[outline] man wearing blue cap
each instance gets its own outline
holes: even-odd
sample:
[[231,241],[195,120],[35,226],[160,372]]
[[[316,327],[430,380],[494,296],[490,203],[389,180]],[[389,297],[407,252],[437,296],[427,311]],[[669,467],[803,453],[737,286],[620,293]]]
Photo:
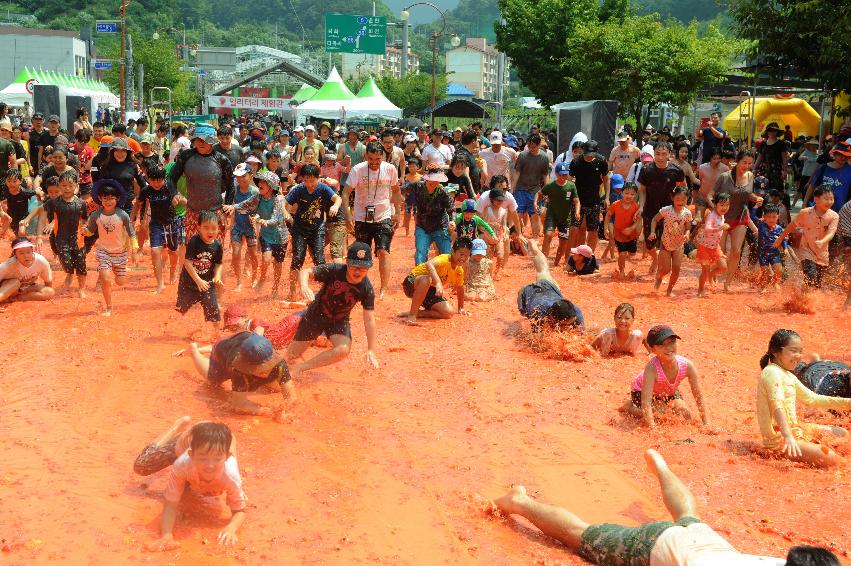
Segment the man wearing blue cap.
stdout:
[[[189,350],[197,371],[213,385],[217,387],[227,381],[231,381],[231,393],[229,398],[231,406],[237,413],[260,415],[271,415],[280,420],[286,405],[295,399],[294,388],[286,361],[276,352],[268,339],[254,332],[243,331],[221,340],[211,347],[199,348],[196,342],[191,342]],[[249,393],[256,391],[262,385],[270,384],[275,381],[279,383],[285,403],[275,409],[257,403],[249,399]],[[202,352],[210,348],[210,358],[206,357]]]
[[542,248],[543,255],[548,257],[548,253],[553,236],[557,233],[559,242],[554,261],[554,266],[558,265],[561,258],[568,255],[572,235],[578,229],[572,227],[575,218],[579,218],[580,204],[578,193],[575,185],[570,179],[568,162],[560,162],[555,167],[555,180],[544,187],[541,193],[546,199],[546,207],[544,225],[544,238]]
[[[292,367],[292,373],[295,378],[305,371],[334,364],[349,356],[352,341],[350,323],[350,313],[359,301],[363,307],[364,330],[367,338],[367,362],[373,368],[378,368],[378,361],[375,354],[376,338],[376,326],[374,309],[375,297],[374,289],[367,275],[373,263],[371,245],[361,242],[355,242],[348,249],[346,264],[331,263],[302,270],[299,275],[302,295],[312,301],[300,322],[294,338],[287,349],[287,357],[290,361],[301,357],[314,340],[324,333],[330,341],[333,347]],[[310,279],[323,283],[316,295],[309,286]]]
[[233,168],[229,159],[224,154],[213,151],[217,140],[216,129],[208,124],[197,124],[191,138],[193,147],[178,154],[167,178],[168,189],[174,195],[177,190],[177,182],[185,175],[187,183],[187,206],[185,225],[187,242],[198,230],[198,216],[201,211],[208,210],[215,212],[219,218],[219,240],[224,243],[227,223],[226,215],[233,201],[234,193]]

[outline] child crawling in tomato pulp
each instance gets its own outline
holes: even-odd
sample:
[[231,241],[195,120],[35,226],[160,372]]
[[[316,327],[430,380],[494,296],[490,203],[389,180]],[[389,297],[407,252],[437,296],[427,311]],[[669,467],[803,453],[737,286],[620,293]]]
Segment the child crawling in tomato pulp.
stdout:
[[238,541],[237,532],[245,518],[246,500],[236,458],[235,441],[229,428],[225,424],[200,421],[186,431],[191,417],[185,416],[177,420],[172,427],[145,449],[134,462],[134,470],[137,474],[146,476],[171,466],[165,489],[160,538],[149,544],[147,548],[152,551],[163,551],[175,549],[180,545],[173,535],[179,505],[188,488],[192,496],[203,498],[219,498],[226,493],[226,501],[232,512],[230,520],[217,538],[220,545],[233,545]]

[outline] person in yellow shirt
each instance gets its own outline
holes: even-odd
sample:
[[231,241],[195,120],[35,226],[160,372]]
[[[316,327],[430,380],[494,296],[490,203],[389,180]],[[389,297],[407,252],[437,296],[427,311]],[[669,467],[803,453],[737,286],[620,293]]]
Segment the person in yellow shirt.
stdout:
[[[410,309],[398,314],[409,324],[416,325],[418,317],[426,318],[449,319],[456,313],[470,315],[464,308],[464,294],[465,276],[464,269],[470,257],[473,241],[468,237],[458,237],[453,245],[451,254],[442,254],[416,266],[404,280],[402,284],[405,295],[412,300]],[[457,298],[457,310],[447,301],[445,287],[455,287]]]
[[821,467],[831,467],[841,462],[839,456],[831,449],[814,441],[823,435],[845,437],[849,435],[848,431],[839,427],[798,422],[796,412],[796,401],[798,397],[805,403],[816,408],[846,410],[851,409],[851,399],[831,397],[817,394],[806,388],[792,372],[802,360],[803,354],[802,340],[798,334],[791,330],[781,329],[774,332],[770,340],[766,354],[760,359],[760,365],[763,370],[758,383],[757,400],[757,416],[763,440],[763,446],[791,460]]
[[98,121],[93,124],[92,135],[88,142],[89,147],[91,147],[96,155],[100,148],[102,138],[105,134],[105,128],[103,122]]

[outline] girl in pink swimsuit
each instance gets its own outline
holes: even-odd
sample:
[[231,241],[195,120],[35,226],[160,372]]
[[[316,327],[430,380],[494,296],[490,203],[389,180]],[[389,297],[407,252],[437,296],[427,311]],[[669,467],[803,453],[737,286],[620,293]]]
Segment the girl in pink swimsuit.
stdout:
[[646,338],[646,342],[653,356],[644,369],[632,382],[631,397],[621,410],[643,419],[650,428],[655,428],[654,410],[664,413],[669,406],[674,412],[683,416],[687,420],[691,420],[691,415],[678,389],[682,381],[688,379],[700,413],[704,427],[710,427],[708,414],[704,400],[697,369],[691,361],[677,354],[677,342],[680,338],[669,326],[657,325],[650,329]]

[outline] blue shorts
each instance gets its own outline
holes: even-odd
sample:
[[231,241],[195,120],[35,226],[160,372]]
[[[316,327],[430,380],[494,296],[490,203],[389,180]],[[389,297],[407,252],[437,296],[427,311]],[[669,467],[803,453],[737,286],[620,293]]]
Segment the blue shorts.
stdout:
[[779,250],[775,249],[767,250],[759,254],[758,262],[760,266],[770,266],[776,264],[782,264],[782,259]]
[[270,251],[276,263],[283,263],[286,255],[286,245],[283,243],[276,244],[267,242],[261,234],[259,240],[260,248],[263,253]]
[[257,238],[253,226],[246,228],[239,225],[239,223],[235,223],[231,230],[231,239],[232,243],[241,243],[243,237],[245,238],[248,246],[255,246],[257,243]]
[[175,217],[171,224],[165,225],[154,223],[150,223],[149,228],[149,238],[151,248],[161,248],[166,247],[172,251],[177,251],[179,245],[185,245],[185,236],[184,217]]
[[416,209],[416,196],[412,193],[408,193],[405,198],[405,213],[413,213]]
[[526,213],[534,215],[541,213],[534,205],[534,198],[535,194],[527,191],[517,190],[513,193],[518,206],[517,210],[518,214],[522,214]]

